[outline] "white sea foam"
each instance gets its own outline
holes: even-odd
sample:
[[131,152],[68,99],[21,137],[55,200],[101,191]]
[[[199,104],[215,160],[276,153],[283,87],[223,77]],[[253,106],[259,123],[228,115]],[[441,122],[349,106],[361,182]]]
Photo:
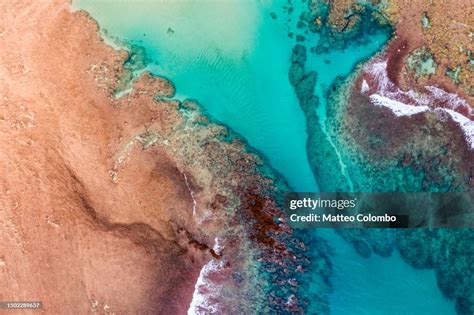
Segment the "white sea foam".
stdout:
[[449,109],[441,109],[444,111],[448,113],[452,118],[460,127],[462,129],[466,139],[470,147],[470,148],[474,150],[474,122],[461,114],[453,110]]
[[197,204],[197,200],[196,202],[194,191],[192,190],[188,181],[188,179],[185,173],[183,171],[182,175],[183,174],[185,181],[187,187],[191,197],[193,201],[193,216],[195,216],[196,212]]
[[361,93],[365,94],[366,93],[369,91],[369,86],[366,80],[363,80],[361,86]]
[[399,117],[404,116],[412,116],[412,115],[424,112],[429,111],[429,107],[425,106],[420,106],[408,105],[398,101],[382,96],[378,94],[374,94],[369,97],[372,103],[377,106],[385,107],[391,109],[394,114]]
[[428,99],[427,99],[418,93],[412,90],[408,91],[403,91],[396,86],[388,77],[387,70],[387,60],[378,60],[369,64],[365,67],[365,71],[369,73],[375,81],[377,93],[382,96],[405,103],[412,103],[415,105],[428,105],[427,103]]
[[[217,261],[214,258],[204,265],[200,272],[199,276],[196,282],[192,300],[189,308],[187,314],[192,315],[216,314],[221,313],[218,304],[215,302],[219,300],[221,286],[210,279],[211,275],[218,273],[218,272],[225,267],[223,261]],[[219,239],[216,236],[213,248],[216,253],[220,254],[223,248]]]
[[221,254],[223,249],[224,249],[224,247],[221,242],[219,238],[217,237],[215,237],[214,241],[213,250],[214,250],[216,254],[220,255]]
[[431,92],[432,96],[445,102],[450,105],[450,108],[453,109],[463,108],[467,109],[470,114],[472,114],[472,109],[466,101],[456,94],[447,92],[437,87],[433,86],[426,86],[426,89]]
[[[467,101],[456,94],[447,92],[435,86],[426,86],[427,93],[420,93],[412,90],[406,91],[402,90],[388,78],[387,69],[387,61],[379,58],[375,61],[366,65],[365,70],[372,78],[376,85],[377,93],[369,96],[373,105],[389,108],[397,117],[406,116],[410,116],[424,112],[431,112],[446,113],[459,125],[462,130],[470,149],[474,150],[474,121],[455,110],[465,109],[471,117],[473,112]],[[361,93],[367,93],[368,89],[364,87],[365,79],[361,88]]]

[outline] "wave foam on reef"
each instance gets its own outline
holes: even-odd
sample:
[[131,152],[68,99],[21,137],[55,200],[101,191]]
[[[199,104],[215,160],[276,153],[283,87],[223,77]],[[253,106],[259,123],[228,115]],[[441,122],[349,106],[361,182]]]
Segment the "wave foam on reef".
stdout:
[[[188,315],[203,314],[216,314],[221,312],[220,308],[218,304],[218,300],[221,287],[219,284],[212,280],[213,276],[217,274],[224,269],[224,262],[213,259],[203,266],[195,285],[195,289],[191,303],[187,313]],[[220,254],[223,248],[218,238],[216,236],[213,250],[218,254]]]
[[219,287],[209,279],[212,275],[219,272],[223,267],[222,262],[218,262],[213,259],[206,264],[202,269],[199,276],[195,286],[195,289],[191,303],[187,313],[188,315],[201,314],[214,314],[219,313],[219,305],[214,301],[214,297],[218,298],[219,292]]
[[372,103],[377,106],[383,106],[391,109],[393,113],[397,116],[409,116],[429,110],[429,107],[425,106],[418,106],[408,105],[398,101],[382,96],[378,94],[374,94],[369,96]]
[[398,117],[413,115],[426,112],[436,112],[442,120],[448,115],[461,129],[467,143],[470,149],[474,151],[474,116],[471,108],[467,102],[456,94],[447,92],[435,86],[426,86],[426,93],[420,93],[412,90],[406,91],[402,90],[388,78],[387,67],[387,61],[377,57],[373,62],[367,64],[364,68],[363,78],[360,89],[361,93],[368,95],[372,104],[388,108]]

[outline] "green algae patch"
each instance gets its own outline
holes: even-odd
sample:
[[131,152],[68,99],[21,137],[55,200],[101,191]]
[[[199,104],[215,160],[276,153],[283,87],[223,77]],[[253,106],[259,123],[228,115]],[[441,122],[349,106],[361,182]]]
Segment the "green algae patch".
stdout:
[[405,62],[408,69],[415,73],[415,77],[429,76],[435,74],[437,69],[437,64],[434,59],[432,54],[427,48],[423,47],[422,48],[416,49],[406,58]]
[[421,22],[423,29],[427,29],[431,27],[431,22],[426,12],[424,12],[421,19]]
[[447,68],[446,73],[447,76],[453,80],[455,84],[457,84],[461,83],[460,75],[461,71],[461,66],[457,66],[457,67],[453,69],[454,68]]

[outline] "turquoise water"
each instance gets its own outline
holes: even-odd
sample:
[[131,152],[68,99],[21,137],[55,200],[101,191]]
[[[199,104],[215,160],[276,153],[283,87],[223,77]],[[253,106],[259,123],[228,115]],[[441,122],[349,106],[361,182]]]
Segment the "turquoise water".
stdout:
[[[350,190],[354,190],[351,178],[347,169],[348,167],[342,160],[338,147],[327,133],[327,117],[328,105],[327,94],[328,90],[338,77],[345,77],[350,74],[359,63],[369,58],[379,51],[382,46],[389,39],[390,35],[387,31],[379,31],[365,38],[363,44],[356,42],[349,42],[346,48],[334,50],[318,54],[308,53],[308,58],[305,67],[305,72],[314,71],[317,73],[317,83],[313,94],[319,98],[319,105],[316,110],[318,114],[320,124],[338,158],[338,167],[346,179]],[[314,34],[306,34],[307,42],[318,42],[320,39],[319,33]],[[311,46],[306,44],[307,49],[309,52]]]
[[354,247],[344,240],[331,229],[323,229],[318,231],[318,235],[329,241],[334,250],[334,256],[331,261],[334,267],[332,281],[335,293],[330,296],[331,314],[336,315],[370,315],[374,314],[381,315],[406,314],[426,315],[439,314],[455,314],[453,303],[444,298],[438,289],[434,270],[418,270],[414,269],[404,262],[396,250],[389,258],[372,255],[368,258],[364,258],[356,253]]
[[[306,148],[306,120],[288,78],[291,52],[296,41],[288,36],[289,29],[295,25],[298,12],[305,4],[295,2],[293,14],[283,12],[282,7],[288,1],[252,1],[242,0],[212,1],[208,0],[168,1],[142,1],[80,0],[74,2],[74,7],[86,9],[108,33],[128,43],[144,47],[147,56],[152,62],[149,67],[154,73],[170,78],[176,85],[178,98],[192,98],[198,100],[212,118],[232,128],[266,157],[273,168],[281,173],[294,191],[316,191],[317,186],[308,163]],[[350,245],[330,230],[320,232],[335,250],[333,261],[334,273],[332,279],[335,290],[330,299],[330,308],[334,314],[454,314],[453,304],[442,297],[436,283],[433,271],[412,269],[396,254],[389,258],[373,257],[366,259],[358,255]],[[321,123],[324,127],[327,105],[325,91],[339,75],[348,75],[358,62],[373,55],[387,39],[387,33],[374,33],[365,44],[353,44],[345,50],[334,50],[320,55],[308,54],[307,69],[317,71],[318,77],[315,93],[320,99],[320,105],[317,109]],[[307,44],[318,41],[318,34],[305,34]],[[272,18],[271,13],[276,13],[277,19]]]
[[222,1],[98,1],[79,0],[74,2],[75,7],[86,9],[111,34],[130,43],[141,45],[155,64],[149,67],[156,73],[170,78],[176,85],[178,97],[197,99],[211,117],[225,124],[244,137],[250,145],[267,157],[272,167],[281,172],[294,191],[316,191],[317,187],[308,164],[306,154],[305,119],[299,108],[294,92],[287,79],[292,42],[287,35],[284,26],[272,20],[270,14],[273,4],[267,1],[258,2],[233,0]]

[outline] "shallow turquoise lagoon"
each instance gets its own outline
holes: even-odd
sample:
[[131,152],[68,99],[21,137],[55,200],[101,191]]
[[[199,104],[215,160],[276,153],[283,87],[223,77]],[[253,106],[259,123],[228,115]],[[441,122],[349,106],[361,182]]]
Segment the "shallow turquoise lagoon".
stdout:
[[[102,29],[106,29],[109,37],[115,37],[127,43],[144,47],[147,55],[152,61],[148,68],[156,74],[167,77],[176,84],[178,99],[195,98],[213,119],[230,127],[246,140],[266,158],[274,169],[281,173],[294,191],[314,191],[318,189],[309,167],[306,151],[306,130],[305,119],[288,79],[291,52],[295,44],[294,39],[288,37],[289,29],[295,26],[299,12],[305,3],[293,1],[294,12],[291,16],[281,9],[288,1],[211,0],[165,1],[148,1],[74,0],[74,7],[85,9],[98,21]],[[332,279],[335,291],[329,300],[332,314],[454,314],[454,305],[443,298],[436,284],[433,270],[416,270],[406,265],[396,253],[390,258],[373,257],[368,259],[361,258],[350,246],[331,230],[319,231],[336,251],[332,262],[335,270]],[[319,114],[323,125],[326,105],[325,91],[339,75],[348,75],[357,63],[375,53],[387,39],[387,33],[374,33],[365,44],[353,44],[345,50],[337,50],[318,55],[308,54],[307,70],[314,70],[319,75],[315,93],[320,99]],[[318,40],[317,35],[306,35],[306,43]]]
[[268,1],[257,2],[232,0],[221,1],[101,1],[79,0],[74,2],[75,7],[86,9],[108,33],[130,43],[144,47],[148,56],[155,63],[149,67],[154,73],[170,78],[176,85],[177,97],[196,99],[211,117],[228,126],[247,140],[249,144],[267,157],[272,167],[281,172],[292,188],[297,191],[315,191],[317,187],[308,164],[306,153],[305,121],[287,77],[293,41],[288,38],[284,25],[271,19],[270,12],[275,4]]

